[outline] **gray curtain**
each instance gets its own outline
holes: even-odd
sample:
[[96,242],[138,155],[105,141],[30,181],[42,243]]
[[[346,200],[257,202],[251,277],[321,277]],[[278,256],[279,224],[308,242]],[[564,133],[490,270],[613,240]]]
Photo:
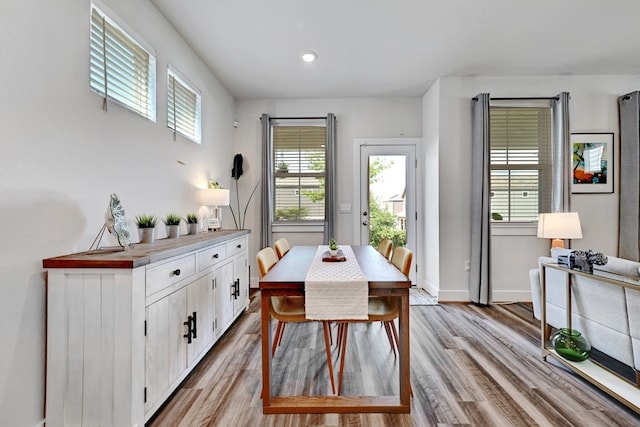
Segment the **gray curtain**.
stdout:
[[328,113],[326,121],[326,154],[325,171],[326,175],[325,182],[325,215],[324,238],[324,243],[328,244],[330,238],[335,237],[336,199],[336,116],[332,113]]
[[472,99],[472,174],[471,197],[472,208],[471,215],[471,243],[469,289],[471,302],[484,305],[489,304],[491,295],[490,273],[490,156],[489,113],[490,97],[488,93],[483,93]]
[[619,97],[620,125],[620,182],[619,237],[618,257],[638,261],[640,260],[640,176],[639,172],[640,164],[640,92],[636,91]]
[[272,242],[272,224],[273,220],[271,207],[273,206],[272,194],[273,194],[272,188],[273,184],[272,177],[273,164],[271,130],[270,118],[268,114],[262,114],[261,118],[262,140],[262,188],[261,209],[262,213],[261,218],[261,248],[271,246]]
[[569,101],[570,97],[568,92],[561,92],[552,102],[553,131],[552,140],[552,187],[551,212],[559,212],[570,211],[571,165],[572,154],[570,142]]

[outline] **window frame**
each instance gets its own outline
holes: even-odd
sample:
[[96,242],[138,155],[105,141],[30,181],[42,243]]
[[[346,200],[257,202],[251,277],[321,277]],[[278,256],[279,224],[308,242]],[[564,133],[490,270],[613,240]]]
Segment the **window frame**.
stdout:
[[[327,165],[328,160],[327,155],[326,132],[327,132],[326,119],[294,119],[290,120],[278,119],[271,120],[270,131],[272,144],[271,161],[272,167],[270,179],[272,183],[271,197],[273,198],[272,217],[272,225],[276,230],[280,227],[286,228],[297,227],[309,227],[322,226],[326,221],[326,201]],[[278,147],[275,128],[304,128],[315,127],[323,129],[324,137],[321,144],[320,144],[324,154],[324,169],[320,172],[300,172],[300,165],[304,162],[300,161],[296,165],[297,172],[283,172],[278,170],[277,149]],[[277,194],[278,187],[276,183],[278,178],[321,178],[325,182],[313,188],[325,188],[325,195],[322,199],[322,218],[304,219],[279,219],[276,214],[279,207],[277,200]],[[298,193],[298,198],[304,197],[304,186],[299,182],[293,192]],[[302,205],[299,202],[298,207]]]
[[[168,63],[167,68],[167,127],[173,131],[174,135],[179,134],[191,141],[201,145],[202,141],[202,103],[200,90],[172,65]],[[179,91],[186,92],[194,96],[195,100],[193,107],[193,116],[181,117],[184,121],[193,121],[194,134],[190,134],[185,131],[180,130],[180,126],[176,124],[179,121],[174,118],[174,127],[171,126],[170,119],[173,105],[173,113],[175,118],[175,109],[176,83],[181,87]],[[174,89],[170,90],[171,79],[173,79]]]
[[[89,18],[89,89],[103,98],[103,110],[108,111],[108,104],[112,102],[151,121],[156,122],[156,51],[130,28],[114,13],[101,2],[94,0],[91,4]],[[122,86],[122,83],[131,83],[135,78],[123,79],[115,77],[116,72],[109,73],[108,53],[116,54],[121,61],[121,56],[105,44],[105,31],[135,47],[126,52],[131,56],[138,58],[137,53],[143,52],[147,55],[145,59],[146,67],[132,66],[129,71],[133,74],[145,68],[142,90],[137,91],[133,88],[134,84]],[[94,22],[94,11],[101,18],[99,22]],[[123,44],[118,44],[118,48],[123,49]]]
[[[501,163],[497,164],[492,162],[492,157],[494,146],[490,144],[489,162],[490,174],[490,185],[493,180],[492,172],[496,170],[503,170],[508,171],[510,175],[512,171],[523,171],[538,170],[538,202],[536,219],[524,220],[513,220],[511,215],[508,219],[497,220],[491,219],[491,225],[503,228],[506,235],[535,227],[537,223],[537,214],[548,211],[551,201],[552,169],[553,123],[552,106],[548,101],[534,100],[512,100],[496,102],[492,101],[490,107],[490,139],[493,144],[491,128],[491,113],[497,109],[540,109],[547,110],[547,117],[548,133],[546,152],[542,152],[538,143],[537,164],[525,163],[517,164]],[[512,203],[510,194],[508,194],[508,208],[510,213]],[[506,193],[510,192],[512,177],[507,177],[509,188]],[[508,147],[505,151],[505,160],[507,157]],[[494,202],[490,196],[490,207]],[[492,196],[495,189],[490,188]]]

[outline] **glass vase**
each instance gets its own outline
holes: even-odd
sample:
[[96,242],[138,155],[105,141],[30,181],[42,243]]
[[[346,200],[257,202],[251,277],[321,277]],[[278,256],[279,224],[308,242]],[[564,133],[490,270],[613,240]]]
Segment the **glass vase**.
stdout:
[[561,328],[552,335],[551,342],[556,352],[562,357],[568,360],[578,362],[586,360],[589,356],[591,346],[585,337],[578,331],[574,329],[565,328]]

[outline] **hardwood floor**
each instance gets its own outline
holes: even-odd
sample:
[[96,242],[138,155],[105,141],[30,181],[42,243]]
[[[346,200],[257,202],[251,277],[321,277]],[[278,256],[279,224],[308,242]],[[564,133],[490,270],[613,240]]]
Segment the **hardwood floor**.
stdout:
[[[262,415],[261,396],[260,316],[259,298],[254,294],[249,309],[214,347],[176,392],[149,422],[150,426],[488,426],[640,426],[639,416],[585,381],[552,362],[543,362],[539,355],[539,330],[525,310],[497,305],[487,308],[466,304],[446,304],[411,307],[411,381],[414,395],[411,414],[356,414]],[[317,323],[288,325],[282,344],[273,360],[273,391],[278,394],[330,394],[330,388],[321,326]],[[378,324],[354,324],[349,327],[348,347],[344,378],[344,395],[372,394],[388,395],[397,393],[398,368],[383,328]]]

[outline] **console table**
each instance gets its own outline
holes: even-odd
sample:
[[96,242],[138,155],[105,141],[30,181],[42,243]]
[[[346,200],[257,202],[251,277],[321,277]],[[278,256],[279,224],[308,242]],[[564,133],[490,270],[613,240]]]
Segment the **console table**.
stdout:
[[554,263],[543,263],[541,271],[541,355],[545,361],[550,356],[559,363],[568,368],[640,414],[640,389],[625,379],[590,359],[580,362],[570,361],[560,356],[547,341],[545,331],[547,327],[546,314],[546,270],[549,268],[562,271],[567,275],[566,286],[566,301],[567,327],[571,328],[572,323],[571,302],[572,296],[570,275],[575,275],[593,278],[617,286],[640,290],[640,281],[623,276],[595,269],[593,274],[567,268]]
[[247,253],[249,230],[212,232],[181,236],[177,239],[162,239],[150,244],[137,244],[130,251],[114,248],[62,256],[43,260],[43,267],[48,270],[47,290],[46,426],[143,426],[220,337],[248,305],[249,272]]

